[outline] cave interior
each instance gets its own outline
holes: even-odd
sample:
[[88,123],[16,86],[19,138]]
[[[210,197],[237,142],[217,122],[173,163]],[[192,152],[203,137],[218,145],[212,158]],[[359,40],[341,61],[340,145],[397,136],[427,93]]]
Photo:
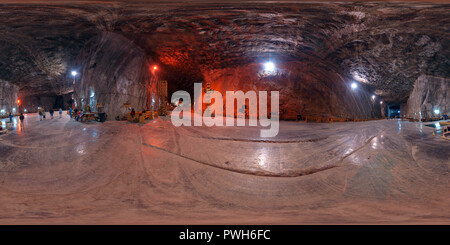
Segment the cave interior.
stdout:
[[449,5],[436,3],[396,2],[280,2],[274,3],[262,1],[256,5],[248,2],[180,2],[169,4],[150,1],[134,1],[90,2],[80,3],[4,3],[0,5],[0,80],[1,108],[3,114],[13,110],[17,112],[36,112],[38,107],[67,109],[72,106],[82,108],[102,102],[110,120],[118,116],[122,103],[129,103],[135,108],[158,109],[162,103],[157,94],[157,80],[168,81],[168,95],[181,89],[192,94],[194,83],[209,84],[216,91],[280,91],[280,115],[282,119],[295,119],[303,116],[357,119],[374,119],[388,117],[390,106],[399,106],[403,118],[431,118],[439,116],[433,112],[438,108],[441,114],[450,112],[449,81],[450,75],[449,62]]

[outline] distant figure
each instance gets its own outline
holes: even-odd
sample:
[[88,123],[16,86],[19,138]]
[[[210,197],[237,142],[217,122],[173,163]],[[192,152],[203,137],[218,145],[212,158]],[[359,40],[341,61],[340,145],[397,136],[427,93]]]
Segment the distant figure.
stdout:
[[42,121],[43,114],[41,110],[38,111],[40,121]]
[[45,120],[46,117],[45,108],[42,109],[43,119]]
[[12,123],[12,120],[13,116],[11,112],[9,112],[10,123],[11,121]]
[[61,117],[62,119],[62,112],[63,112],[61,107],[59,110],[60,119]]
[[134,118],[136,113],[134,109],[135,108],[133,108],[130,114],[132,117],[133,118]]
[[20,120],[20,125],[22,129],[24,125],[23,121],[24,119],[24,117],[23,113],[21,113],[19,118]]
[[52,120],[53,118],[54,110],[51,108],[49,111],[51,118]]
[[445,112],[443,116],[444,120],[447,120],[448,118],[447,112],[446,114]]
[[72,107],[69,108],[69,114],[71,120],[72,118]]

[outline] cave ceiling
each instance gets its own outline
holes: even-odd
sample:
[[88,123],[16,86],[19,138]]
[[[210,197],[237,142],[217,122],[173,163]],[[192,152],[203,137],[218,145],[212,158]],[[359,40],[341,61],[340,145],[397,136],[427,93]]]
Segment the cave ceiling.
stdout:
[[[449,46],[450,38],[450,4],[440,3],[396,2],[325,2],[263,1],[215,2],[209,1],[187,2],[137,1],[108,1],[58,2],[44,3],[37,1],[22,3],[16,1],[0,2],[0,78],[18,85],[22,94],[62,94],[71,90],[71,71],[80,52],[87,43],[103,31],[114,32],[125,36],[145,51],[151,59],[163,66],[176,70],[191,69],[196,70],[235,67],[272,59],[278,63],[293,62],[299,65],[297,69],[306,69],[311,73],[317,68],[338,74],[345,80],[355,80],[366,85],[386,101],[404,102],[413,88],[414,81],[422,74],[450,78]],[[327,79],[326,73],[321,79]]]

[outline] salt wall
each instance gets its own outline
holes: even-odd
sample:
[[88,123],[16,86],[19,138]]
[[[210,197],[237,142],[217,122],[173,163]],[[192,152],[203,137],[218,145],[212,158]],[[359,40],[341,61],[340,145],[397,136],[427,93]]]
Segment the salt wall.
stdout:
[[48,110],[52,108],[59,111],[59,107],[66,111],[72,104],[72,93],[61,95],[26,95],[26,93],[21,93],[19,90],[19,96],[18,96],[21,101],[22,105],[21,104],[21,109],[27,109],[27,112],[37,112],[38,107],[44,108]]
[[129,103],[135,109],[140,110],[143,108],[152,108],[151,99],[155,100],[154,96],[156,89],[155,79],[150,70],[151,65],[144,51],[131,41],[120,35],[108,32],[105,32],[100,35],[89,42],[83,49],[77,59],[77,63],[82,67],[80,72],[81,76],[75,83],[75,105],[77,108],[86,109],[88,104],[94,111],[98,103],[102,103],[109,120],[113,119],[125,113],[127,109],[121,106],[125,103]]
[[[421,118],[428,118],[441,116],[445,113],[450,114],[450,79],[446,78],[425,75],[421,75],[415,82],[413,90],[406,104],[402,105],[402,110],[407,117],[420,119]],[[436,108],[440,113],[438,114],[435,113]]]
[[0,114],[6,114],[10,112],[18,112],[19,109],[17,101],[18,99],[17,95],[19,90],[18,87],[6,81],[2,80],[0,80]]
[[[358,89],[354,90],[350,89],[350,83],[351,79],[342,78],[339,74],[333,71],[317,68],[313,70],[302,69],[302,63],[290,62],[278,67],[274,72],[269,73],[262,70],[262,64],[253,64],[246,66],[241,66],[232,68],[208,70],[203,71],[204,81],[211,84],[211,88],[222,93],[225,97],[225,91],[234,91],[241,90],[245,92],[250,91],[268,91],[269,96],[271,91],[279,91],[280,105],[280,115],[282,119],[290,119],[295,118],[299,115],[306,116],[334,117],[345,118],[359,118],[364,119],[381,117],[381,109],[378,101],[372,99],[372,94],[365,91],[371,91],[363,87],[365,85],[360,83]],[[268,101],[270,105],[270,97]]]

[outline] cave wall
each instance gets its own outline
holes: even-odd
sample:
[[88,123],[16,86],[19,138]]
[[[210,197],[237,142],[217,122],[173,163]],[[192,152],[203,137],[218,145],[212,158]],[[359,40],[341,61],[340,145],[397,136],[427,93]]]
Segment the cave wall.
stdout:
[[56,99],[56,96],[49,95],[47,96],[43,95],[45,96],[27,96],[21,97],[22,105],[21,109],[27,109],[27,112],[30,113],[37,112],[38,107],[44,108],[47,111],[54,107]]
[[108,121],[126,113],[128,109],[121,106],[125,103],[129,103],[135,109],[140,110],[151,106],[151,99],[156,90],[156,86],[154,77],[150,71],[150,63],[144,51],[129,40],[120,35],[109,32],[103,32],[97,37],[90,41],[83,49],[77,59],[77,62],[81,68],[80,73],[81,78],[76,80],[74,96],[75,98],[75,107],[85,109],[89,103],[91,110],[95,110],[97,103],[102,103],[104,107],[102,110],[108,114]]
[[[207,82],[211,82],[211,88],[222,93],[225,97],[225,91],[234,91],[241,90],[245,92],[252,90],[258,93],[258,91],[279,91],[280,95],[280,115],[281,119],[289,119],[296,118],[297,115],[308,116],[333,117],[358,119],[377,118],[381,117],[381,109],[378,101],[371,98],[372,94],[360,84],[360,89],[353,91],[349,88],[350,83],[345,79],[332,71],[322,70],[315,68],[312,70],[302,68],[301,64],[294,62],[289,63],[285,63],[278,69],[272,73],[267,73],[262,70],[262,64],[252,64],[245,66],[240,66],[231,68],[207,70],[203,71],[204,82],[202,87],[205,87]],[[268,101],[270,104],[270,97]]]
[[39,96],[35,95],[26,95],[26,93],[21,93],[19,90],[19,98],[21,101],[21,110],[26,109],[28,113],[37,112],[37,107],[42,107],[48,110],[51,108],[58,110],[61,108],[66,111],[71,105],[72,93],[61,95],[43,95]]
[[4,110],[5,115],[6,114],[10,112],[10,111],[14,113],[13,108],[17,111],[14,111],[17,113],[19,109],[17,102],[18,98],[18,92],[19,88],[15,85],[3,80],[0,80],[0,110]]
[[407,117],[420,119],[421,118],[431,118],[439,116],[434,113],[435,108],[440,110],[440,117],[445,113],[450,114],[450,79],[446,78],[439,77],[426,75],[421,75],[415,82],[413,91],[412,91],[406,104],[402,105],[402,110]]

